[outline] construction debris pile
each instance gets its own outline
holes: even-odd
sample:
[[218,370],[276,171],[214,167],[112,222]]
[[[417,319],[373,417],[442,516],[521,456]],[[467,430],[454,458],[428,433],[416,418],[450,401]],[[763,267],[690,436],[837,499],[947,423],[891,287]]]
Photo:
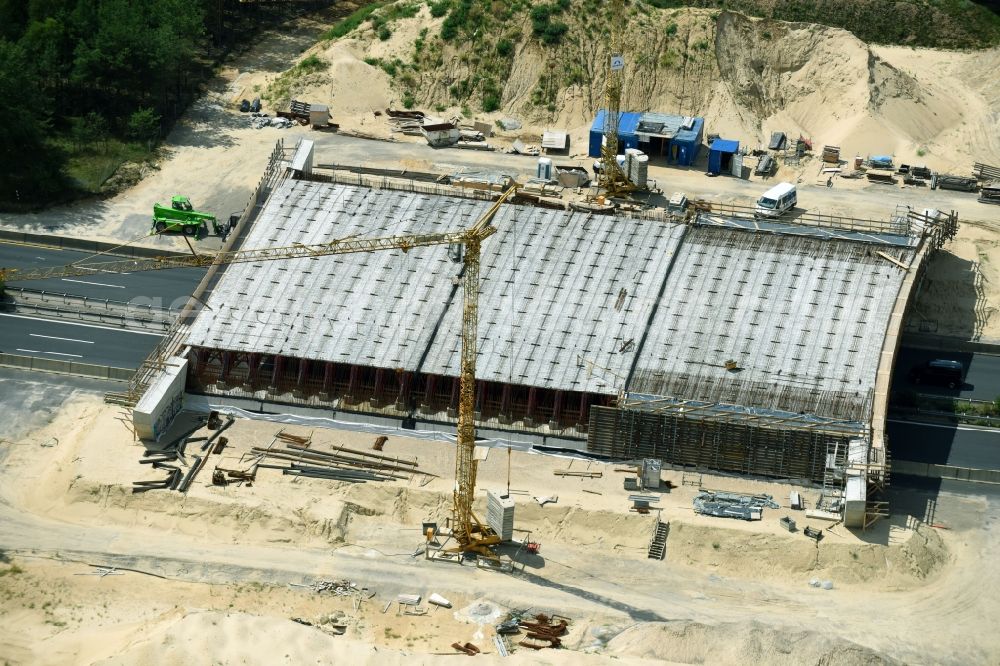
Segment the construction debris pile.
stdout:
[[[354,483],[364,483],[370,481],[409,480],[419,474],[426,479],[437,475],[418,471],[418,461],[332,445],[332,452],[312,449],[311,435],[305,437],[291,434],[280,430],[267,447],[252,447],[251,454],[255,457],[253,468],[279,469],[285,475],[333,480]],[[281,442],[287,446],[275,448],[276,442]],[[385,444],[384,439],[378,449]]]
[[772,495],[764,494],[750,495],[726,492],[702,491],[693,499],[694,511],[699,514],[747,520],[761,520],[763,508],[769,508],[776,509],[781,507],[773,499]]
[[531,616],[527,616],[525,611],[512,611],[499,623],[495,627],[498,637],[518,634],[523,630],[527,637],[518,642],[520,646],[536,650],[561,647],[561,638],[568,633],[569,618],[556,615],[551,616],[541,613]]
[[[133,494],[156,489],[176,490],[183,493],[187,492],[198,473],[204,468],[210,455],[214,453],[220,453],[228,443],[227,438],[219,436],[235,422],[234,417],[228,417],[224,425],[220,419],[218,413],[213,411],[207,418],[198,420],[197,424],[183,435],[157,450],[146,450],[139,464],[149,464],[155,469],[168,471],[165,479],[133,481]],[[193,455],[188,461],[186,448],[189,443],[202,442],[200,449],[202,455]],[[208,436],[194,437],[190,436],[205,425],[214,433]]]
[[460,126],[460,118],[456,117],[448,121],[443,121],[429,117],[420,111],[402,111],[387,109],[386,113],[391,131],[414,136],[423,136],[431,146],[440,147],[455,146],[461,142],[472,145],[460,147],[480,147],[484,149],[493,149],[484,143],[486,136],[483,131],[473,128]]

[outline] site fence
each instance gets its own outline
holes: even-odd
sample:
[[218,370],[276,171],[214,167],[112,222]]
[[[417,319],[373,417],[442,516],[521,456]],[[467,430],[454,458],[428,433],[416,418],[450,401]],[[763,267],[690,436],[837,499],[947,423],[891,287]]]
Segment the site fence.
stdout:
[[894,459],[892,465],[894,474],[943,479],[949,479],[985,483],[1000,483],[1000,470],[980,469]]
[[304,174],[302,179],[336,184],[360,186],[375,189],[382,189],[402,191],[440,196],[446,196],[467,198],[485,201],[492,201],[502,193],[502,188],[498,185],[481,189],[473,187],[464,187],[449,185],[443,185],[412,179],[375,175],[363,173],[342,171],[334,171],[328,174]]
[[138,257],[181,256],[189,253],[172,250],[90,240],[81,238],[59,236],[59,235],[40,234],[4,229],[0,229],[0,241],[44,246],[48,247],[86,252],[101,253],[130,257]]
[[129,380],[135,372],[131,369],[56,359],[49,359],[5,353],[0,353],[0,366],[15,368],[39,372],[46,372],[125,382]]

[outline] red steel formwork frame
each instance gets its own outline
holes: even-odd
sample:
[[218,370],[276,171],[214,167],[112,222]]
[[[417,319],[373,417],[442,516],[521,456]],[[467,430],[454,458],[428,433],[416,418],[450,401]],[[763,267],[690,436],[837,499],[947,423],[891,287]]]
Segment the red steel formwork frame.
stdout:
[[[362,412],[407,414],[420,413],[432,420],[442,420],[432,415],[439,415],[450,421],[458,415],[459,379],[454,377],[283,356],[195,347],[189,353],[188,390],[192,392],[228,395],[235,397],[257,397],[259,391],[266,391],[273,402],[323,404],[338,401],[342,408]],[[616,396],[478,380],[476,402],[476,419],[484,422],[494,419],[501,424],[519,424],[519,428],[546,426],[559,429],[572,428],[585,433],[589,423],[590,408],[595,405],[610,406],[616,402]]]

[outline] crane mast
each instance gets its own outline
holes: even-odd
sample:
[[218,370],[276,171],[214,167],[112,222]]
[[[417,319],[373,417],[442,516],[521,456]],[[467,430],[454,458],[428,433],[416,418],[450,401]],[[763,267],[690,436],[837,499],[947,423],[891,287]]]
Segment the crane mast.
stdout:
[[460,393],[456,452],[455,483],[453,499],[452,532],[457,543],[456,552],[470,552],[496,559],[491,547],[501,542],[500,537],[473,514],[477,469],[475,457],[475,425],[474,421],[478,332],[478,307],[481,243],[498,230],[490,224],[500,207],[516,190],[516,186],[509,189],[468,229],[461,232],[367,238],[348,237],[321,244],[229,251],[216,254],[173,256],[73,264],[60,267],[36,269],[0,269],[0,289],[5,282],[93,275],[99,273],[124,273],[226,264],[281,260],[399,249],[405,252],[418,247],[459,244],[464,246],[462,327],[461,342]]
[[610,43],[610,52],[605,92],[605,111],[601,165],[602,169],[598,183],[607,196],[621,196],[636,189],[617,162],[618,148],[618,130],[621,111],[621,98],[623,86],[623,72],[624,68],[622,22],[626,21],[624,0],[611,0]]

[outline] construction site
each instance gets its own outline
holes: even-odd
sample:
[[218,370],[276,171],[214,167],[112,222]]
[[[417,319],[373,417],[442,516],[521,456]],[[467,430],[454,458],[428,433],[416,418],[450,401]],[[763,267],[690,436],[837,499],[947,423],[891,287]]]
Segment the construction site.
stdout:
[[[884,221],[804,217],[792,223],[759,221],[737,209],[630,218],[504,204],[492,219],[497,231],[481,248],[475,406],[477,428],[530,434],[610,460],[656,459],[672,467],[729,472],[823,485],[823,508],[846,512],[849,527],[864,527],[879,515],[877,492],[886,482],[884,386],[898,337],[898,325],[924,261],[956,230],[956,216],[902,210]],[[252,408],[261,401],[307,406],[340,419],[379,417],[420,429],[457,423],[461,372],[463,255],[460,245],[408,249],[406,242],[467,229],[492,207],[481,189],[465,197],[407,191],[405,180],[376,187],[338,182],[338,175],[289,168],[240,244],[246,248],[293,246],[317,248],[361,235],[402,239],[400,248],[283,262],[247,261],[227,268],[184,333],[187,392],[208,395],[213,403]],[[309,164],[307,141],[295,150]]]
[[[664,14],[666,42],[685,31],[692,64],[713,48],[718,58],[698,75],[727,78],[717,103],[705,81],[684,79],[683,95],[651,86],[638,104],[636,71],[649,66],[622,24],[602,33],[591,100],[567,92],[547,120],[519,133],[523,98],[471,123],[444,106],[437,82],[418,100],[437,115],[379,97],[395,59],[444,21],[432,5],[378,5],[346,36],[315,41],[275,32],[261,46],[330,64],[330,73],[278,68],[252,54],[199,102],[169,141],[175,150],[149,180],[106,204],[95,240],[47,242],[38,230],[0,230],[0,279],[9,307],[1,316],[24,335],[0,338],[0,402],[10,417],[0,433],[0,657],[11,664],[246,663],[437,664],[445,655],[522,664],[801,664],[994,663],[1000,644],[992,629],[1000,575],[988,558],[1000,544],[995,470],[970,462],[924,463],[914,452],[937,431],[973,433],[976,454],[990,460],[996,432],[986,369],[996,353],[996,222],[987,220],[1000,170],[978,160],[968,178],[954,164],[914,168],[902,122],[891,123],[900,153],[863,157],[851,134],[821,123],[825,146],[803,128],[818,115],[802,101],[816,80],[812,53],[841,53],[829,91],[852,84],[863,60],[885,90],[932,89],[913,108],[943,116],[938,86],[881,61],[897,55],[816,27],[685,9]],[[739,86],[769,90],[772,68],[790,98],[769,111]],[[771,43],[777,55],[764,66],[733,48],[737,35]],[[959,379],[919,389],[919,368],[957,364]],[[113,301],[133,288],[142,295],[180,294],[169,307]],[[105,336],[114,360],[143,350],[131,368],[92,359]],[[926,409],[963,401],[983,409],[981,418]],[[679,76],[667,50],[656,57],[667,81]],[[76,318],[70,333],[43,327],[60,316]],[[150,220],[144,187],[163,190]],[[860,121],[864,141],[875,142],[880,129]],[[280,87],[291,99],[271,108]]]

